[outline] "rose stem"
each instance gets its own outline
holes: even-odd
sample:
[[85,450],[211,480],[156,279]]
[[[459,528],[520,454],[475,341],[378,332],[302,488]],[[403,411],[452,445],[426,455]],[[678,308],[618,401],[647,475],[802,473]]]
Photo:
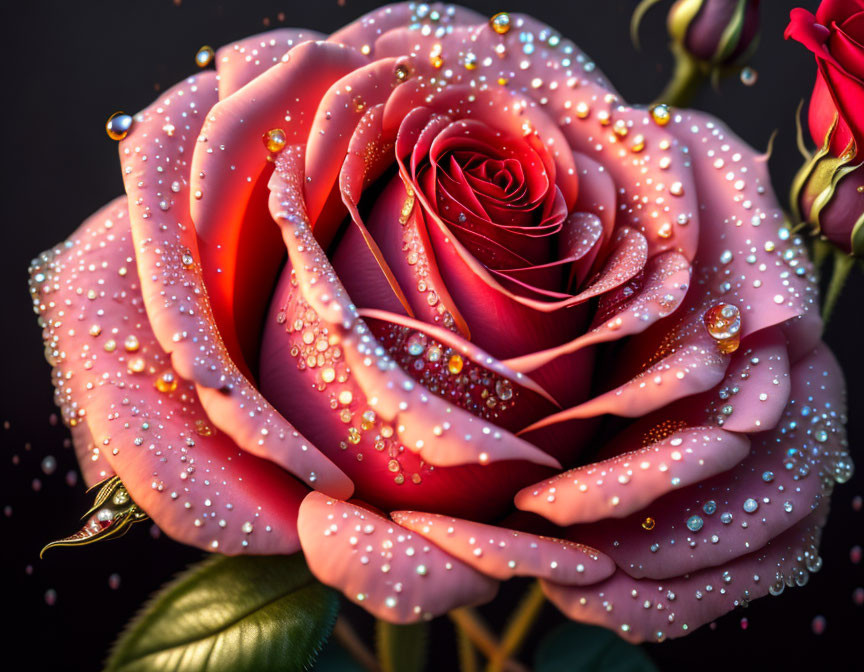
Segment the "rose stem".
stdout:
[[[498,641],[474,609],[464,607],[449,611],[449,617],[472,643],[479,650],[489,659],[494,657],[498,648]],[[504,669],[508,672],[527,672],[527,668],[513,659],[504,661]]]
[[479,668],[475,652],[475,648],[470,639],[461,627],[456,626],[458,653],[460,664],[460,668],[461,672],[479,672]]
[[526,638],[540,613],[545,602],[545,597],[538,581],[534,581],[528,590],[513,615],[512,619],[503,633],[501,644],[491,659],[486,672],[503,672],[504,662],[516,653]]
[[363,667],[370,672],[381,672],[376,658],[364,644],[347,620],[343,616],[338,616],[333,629],[333,635],[350,655]]
[[672,44],[671,50],[675,58],[675,69],[672,77],[663,91],[654,102],[679,107],[688,107],[706,78],[705,68],[676,44]]

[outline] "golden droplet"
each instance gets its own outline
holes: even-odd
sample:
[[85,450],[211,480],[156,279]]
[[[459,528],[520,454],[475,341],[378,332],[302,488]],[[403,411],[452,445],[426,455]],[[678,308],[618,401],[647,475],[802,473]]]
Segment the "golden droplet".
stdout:
[[575,112],[577,117],[581,119],[587,118],[590,113],[590,108],[586,102],[582,101],[575,106]]
[[659,104],[652,107],[650,111],[652,118],[657,125],[664,126],[668,124],[671,119],[671,113],[669,107],[665,104]]
[[343,405],[349,405],[353,399],[353,395],[351,391],[347,390],[344,390],[339,393],[338,398],[339,403]]
[[741,315],[738,307],[733,304],[720,302],[711,307],[704,315],[704,322],[709,333],[716,341],[720,352],[724,354],[730,354],[736,351],[740,344]]
[[284,130],[280,128],[274,128],[269,130],[262,135],[262,141],[269,152],[277,153],[283,150],[287,143],[287,136]]
[[172,392],[177,389],[178,383],[177,377],[172,370],[167,370],[156,378],[154,385],[159,392],[167,394]]
[[454,354],[449,358],[448,363],[448,370],[450,373],[455,375],[460,373],[462,371],[464,363],[462,358],[459,354]]
[[100,335],[102,330],[100,326],[96,324],[95,324],[90,327],[89,332],[90,336],[96,337]]
[[215,432],[213,428],[203,419],[198,418],[195,422],[195,430],[197,434],[203,437],[208,437],[212,436]]
[[128,363],[127,368],[130,373],[140,373],[144,371],[146,367],[146,363],[144,359],[140,357],[132,358]]
[[359,443],[361,439],[361,435],[359,430],[353,426],[348,429],[348,438],[349,442],[355,445]]
[[140,343],[137,337],[133,333],[125,339],[124,343],[124,347],[127,352],[134,352],[138,350],[140,346]]
[[641,524],[643,529],[650,531],[654,529],[655,525],[655,520],[651,517],[646,517]]
[[476,69],[478,60],[476,55],[472,53],[468,53],[465,57],[464,62],[464,66],[466,70],[472,71]]
[[490,20],[490,26],[494,32],[500,35],[503,35],[509,32],[511,28],[511,19],[509,14],[505,12],[501,12],[494,15]]
[[400,465],[398,461],[394,459],[391,459],[388,463],[388,470],[394,473],[400,471]]
[[497,81],[499,85],[504,86],[506,86],[509,82],[508,78],[501,76],[503,77],[499,77]]
[[119,141],[124,139],[127,135],[133,123],[133,117],[120,110],[111,115],[107,121],[105,126],[107,134],[112,140]]
[[613,126],[613,131],[617,136],[622,138],[627,136],[629,130],[626,123],[623,119],[618,119],[620,120],[616,120]]
[[356,112],[362,112],[366,108],[366,104],[364,99],[359,94],[353,98],[353,105]]
[[632,152],[637,153],[643,151],[645,147],[645,137],[641,134],[637,134],[634,138],[630,148]]
[[401,83],[405,81],[409,78],[410,74],[410,69],[408,65],[404,63],[400,63],[395,66],[394,70],[394,74],[397,81]]
[[215,53],[213,48],[208,45],[204,45],[195,53],[195,63],[201,68],[207,67],[213,60]]

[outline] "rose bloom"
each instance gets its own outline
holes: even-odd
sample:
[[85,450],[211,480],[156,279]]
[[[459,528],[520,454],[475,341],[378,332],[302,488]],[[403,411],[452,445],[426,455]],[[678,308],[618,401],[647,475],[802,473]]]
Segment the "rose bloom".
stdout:
[[790,13],[790,22],[784,36],[800,42],[814,54],[818,65],[818,70],[809,108],[809,126],[812,137],[817,146],[822,146],[835,123],[836,127],[830,141],[831,153],[838,157],[849,149],[854,140],[853,153],[864,149],[864,117],[861,113],[864,108],[864,0],[822,0],[815,15],[803,8],[795,8]]
[[634,641],[682,636],[742,603],[805,581],[821,564],[817,549],[833,483],[849,478],[842,372],[823,343],[813,272],[802,245],[784,226],[763,159],[717,120],[699,112],[627,106],[587,56],[549,27],[521,14],[488,18],[453,6],[401,4],[377,10],[328,37],[304,30],[279,29],[221,48],[215,67],[177,84],[136,117],[119,150],[126,193],[90,218],[67,241],[32,262],[32,291],[60,404],[89,484],[116,473],[136,501],[167,534],[182,542],[223,554],[304,554],[314,575],[382,619],[405,623],[492,599],[500,582],[515,576],[539,577],[547,597],[572,619],[605,625]]
[[795,198],[804,219],[815,225],[820,233],[844,251],[859,256],[864,253],[864,170],[860,169],[864,134],[864,0],[823,0],[815,15],[802,8],[793,8],[785,36],[801,43],[814,53],[818,67],[815,84],[810,100],[808,117],[811,136],[816,146],[827,150],[826,158],[807,168],[808,174]]

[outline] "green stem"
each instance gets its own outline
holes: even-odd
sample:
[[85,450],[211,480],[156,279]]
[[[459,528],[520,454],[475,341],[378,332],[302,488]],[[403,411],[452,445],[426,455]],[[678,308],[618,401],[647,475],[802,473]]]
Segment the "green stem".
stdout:
[[676,63],[673,75],[666,87],[654,102],[679,107],[688,107],[707,78],[708,74],[704,65],[694,59],[676,44],[671,47]]
[[369,672],[380,672],[380,668],[375,657],[362,641],[345,618],[341,616],[337,618],[333,631],[333,635],[341,645],[357,663]]
[[376,623],[376,642],[380,667],[383,672],[421,672],[425,668],[428,637],[428,623],[422,621],[405,625],[396,625],[379,619]]
[[850,272],[855,262],[855,258],[837,249],[834,256],[834,265],[832,275],[823,305],[822,316],[823,322],[826,326],[844,286]]
[[545,598],[539,583],[534,581],[514,613],[511,621],[503,633],[501,643],[490,662],[486,672],[503,672],[505,661],[517,653],[540,613],[545,602]]
[[457,645],[460,668],[461,672],[479,672],[479,668],[475,651],[475,648],[470,639],[462,628],[455,626],[457,637]]
[[[480,615],[472,608],[463,607],[450,611],[448,615],[453,622],[486,658],[491,659],[496,656],[499,646],[497,639],[485,623]],[[527,668],[515,660],[505,660],[504,667],[505,672],[528,672]]]

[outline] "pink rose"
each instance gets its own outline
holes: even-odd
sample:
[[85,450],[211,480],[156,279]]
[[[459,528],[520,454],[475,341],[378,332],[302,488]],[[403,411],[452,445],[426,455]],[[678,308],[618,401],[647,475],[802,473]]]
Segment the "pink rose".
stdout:
[[276,30],[219,49],[215,67],[174,86],[135,118],[119,149],[127,193],[93,216],[68,240],[32,263],[32,290],[61,407],[89,484],[116,473],[135,500],[169,536],[218,553],[288,554],[302,549],[313,574],[382,619],[406,623],[493,598],[499,582],[514,576],[538,576],[548,597],[569,617],[614,628],[633,641],[681,636],[742,603],[805,580],[819,565],[818,544],[831,486],[852,472],[844,436],[844,376],[823,343],[811,265],[800,242],[785,229],[763,159],[713,117],[692,111],[627,106],[586,56],[552,29],[520,14],[488,19],[458,7],[400,4],[377,10],[327,38],[308,31]]

